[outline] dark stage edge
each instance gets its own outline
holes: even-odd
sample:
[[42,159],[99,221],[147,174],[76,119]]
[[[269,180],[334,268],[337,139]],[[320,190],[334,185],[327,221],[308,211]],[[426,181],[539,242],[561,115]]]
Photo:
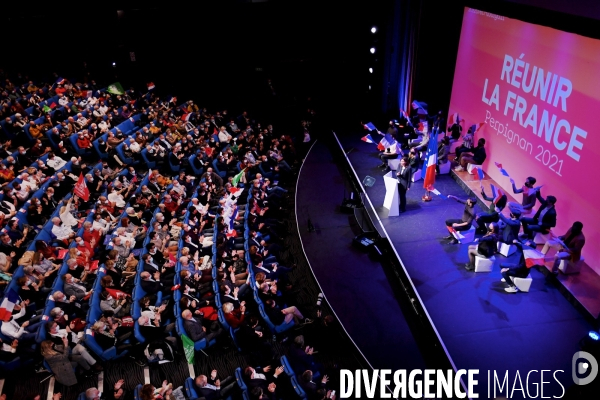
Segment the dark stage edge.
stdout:
[[[425,364],[380,263],[368,259],[368,255],[353,248],[351,244],[354,234],[349,223],[349,215],[340,213],[339,206],[347,188],[343,175],[334,162],[331,154],[323,142],[315,142],[306,158],[298,178],[296,196],[296,213],[299,232],[304,252],[319,286],[337,318],[369,364],[376,369],[424,369]],[[317,231],[308,233],[307,224],[308,217],[313,223]]]
[[[571,361],[581,339],[593,328],[560,292],[555,285],[547,281],[544,275],[536,270],[531,271],[533,283],[529,293],[507,294],[504,289],[497,261],[492,273],[475,273],[466,271],[463,266],[468,260],[467,245],[446,245],[440,238],[448,234],[443,221],[450,218],[460,218],[464,206],[452,200],[445,200],[434,195],[433,201],[426,203],[421,201],[423,181],[414,183],[407,196],[407,212],[397,217],[387,217],[388,211],[382,207],[385,191],[381,170],[376,167],[380,162],[376,146],[361,141],[362,131],[339,138],[360,180],[369,175],[376,178],[376,184],[365,189],[390,239],[401,259],[451,357],[458,369],[480,369],[480,398],[486,398],[487,371],[509,372],[511,386],[517,370],[522,377],[532,370],[564,370],[556,375],[565,388],[572,386]],[[445,195],[452,194],[463,198],[467,196],[460,186],[448,175],[437,176],[435,188]],[[551,382],[545,385],[544,395],[559,396],[563,390],[551,377]],[[511,398],[521,398],[521,392],[515,392]],[[508,262],[517,262],[513,255]]]

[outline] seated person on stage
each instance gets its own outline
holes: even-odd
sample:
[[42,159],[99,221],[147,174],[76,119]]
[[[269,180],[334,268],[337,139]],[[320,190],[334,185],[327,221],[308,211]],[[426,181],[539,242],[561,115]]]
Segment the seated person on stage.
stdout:
[[448,162],[448,157],[450,150],[450,142],[449,137],[445,136],[445,138],[444,136],[440,142],[439,141],[437,152],[438,152],[436,169],[437,173],[440,173],[439,165],[442,165]]
[[[394,140],[397,140],[398,138],[398,128],[396,128],[397,121],[395,120],[390,120],[389,123],[388,128],[386,132],[387,134],[391,135]],[[383,135],[385,135],[380,131],[379,131],[377,132]]]
[[408,161],[411,170],[411,174],[413,175],[417,172],[416,171],[420,169],[420,164],[421,160],[419,150],[418,152],[415,148],[411,148],[409,152]]
[[[473,145],[474,135],[471,128],[469,128],[467,133],[463,136],[463,141],[462,145],[456,148],[455,151],[456,159],[458,160],[459,159],[461,154],[465,152],[471,152],[473,149]],[[460,137],[460,133],[459,135],[455,137],[453,133],[452,137],[456,140]]]
[[450,137],[455,141],[459,139],[462,133],[463,129],[460,123],[463,120],[459,120],[450,127],[447,132],[451,133],[450,134]]
[[422,142],[415,143],[410,145],[411,148],[415,148],[418,151],[422,151],[427,149],[429,140],[430,139],[429,134],[428,132],[423,132],[423,137],[421,141]]
[[486,201],[491,201],[490,208],[489,212],[477,214],[475,218],[475,226],[478,233],[483,233],[487,232],[487,225],[492,222],[498,222],[500,218],[499,215],[505,207],[507,203],[507,197],[502,190],[499,189],[496,197],[492,198],[487,196],[484,189],[482,187],[481,193],[483,197]]
[[511,211],[515,210],[519,210],[522,215],[527,215],[532,212],[536,202],[536,194],[537,190],[533,188],[537,180],[533,177],[528,177],[525,182],[521,190],[516,188],[514,179],[510,178],[514,194],[523,193],[523,198],[521,204],[513,202],[509,202],[508,206]]
[[554,256],[554,262],[552,270],[552,274],[557,274],[559,265],[562,260],[568,260],[571,262],[578,262],[581,258],[581,253],[582,249],[585,244],[585,237],[582,231],[583,225],[580,221],[576,221],[563,236],[548,240],[544,245],[541,253],[546,254],[551,247],[557,250],[557,252]]
[[540,190],[536,190],[536,197],[540,202],[541,206],[538,210],[533,218],[529,218],[521,217],[521,221],[524,233],[523,238],[533,239],[535,235],[535,232],[539,232],[543,234],[549,233],[551,228],[555,227],[557,215],[555,207],[555,204],[557,200],[555,196],[548,196],[545,200],[541,195]]
[[487,226],[489,231],[480,239],[475,239],[476,244],[468,246],[469,263],[464,267],[471,272],[475,269],[475,257],[478,256],[484,258],[490,258],[497,252],[498,233],[499,229],[497,223],[489,223]]
[[517,246],[521,254],[518,264],[510,263],[501,263],[500,265],[502,277],[502,282],[504,282],[509,286],[504,290],[509,293],[514,293],[518,292],[518,289],[512,281],[512,277],[525,278],[529,275],[529,268],[526,266],[524,254],[524,248],[531,249],[531,248],[522,244],[517,240],[512,243]]
[[454,170],[459,172],[466,170],[468,164],[480,165],[484,162],[487,157],[485,147],[485,142],[486,142],[484,138],[480,138],[476,147],[471,152],[467,152],[461,153],[460,157],[456,159],[459,165]]
[[399,144],[395,143],[390,146],[386,148],[384,152],[379,155],[380,160],[381,158],[382,164],[378,166],[380,168],[387,170],[385,171],[389,170],[388,162],[386,162],[390,159],[396,159],[400,156],[402,156],[402,152],[399,148]]
[[453,195],[449,195],[447,197],[455,200],[460,203],[465,204],[463,215],[461,219],[449,219],[445,221],[447,228],[450,234],[442,239],[447,240],[451,239],[453,244],[459,243],[455,235],[455,231],[465,231],[470,229],[474,218],[474,209],[476,202],[476,198],[469,198],[465,200],[460,199]]
[[508,218],[501,213],[498,214],[501,221],[504,222],[505,226],[502,231],[499,241],[508,244],[512,244],[513,240],[518,239],[521,223],[520,221],[521,213],[517,210],[510,212],[510,218]]

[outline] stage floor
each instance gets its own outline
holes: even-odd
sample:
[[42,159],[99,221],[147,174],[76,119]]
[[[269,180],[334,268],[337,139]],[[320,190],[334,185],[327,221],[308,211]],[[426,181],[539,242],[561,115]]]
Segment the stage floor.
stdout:
[[[489,369],[503,374],[508,370],[511,384],[517,370],[523,378],[530,370],[564,370],[555,375],[565,388],[572,385],[571,360],[578,347],[578,343],[592,327],[561,294],[554,284],[548,282],[540,272],[532,270],[533,283],[530,293],[507,294],[498,267],[490,273],[474,274],[463,269],[468,260],[467,245],[446,245],[439,239],[448,234],[443,221],[449,218],[460,218],[464,206],[452,200],[445,200],[437,196],[429,203],[422,203],[422,181],[415,183],[408,193],[407,213],[388,218],[387,211],[382,207],[385,191],[375,145],[361,142],[362,131],[340,138],[349,158],[361,181],[368,175],[376,178],[376,183],[366,190],[388,234],[412,280],[452,359],[458,369],[479,369],[483,380]],[[400,350],[394,335],[399,328],[397,334],[410,350],[412,343],[400,321],[402,317],[385,282],[385,275],[373,267],[367,269],[357,264],[367,257],[359,254],[351,260],[341,260],[335,255],[339,248],[347,246],[350,240],[350,229],[344,226],[344,217],[333,220],[331,214],[343,196],[343,179],[340,171],[331,165],[331,156],[322,144],[317,143],[307,158],[299,180],[297,206],[299,225],[308,212],[313,221],[324,221],[319,234],[301,233],[307,256],[317,278],[331,304],[349,333],[374,368],[397,368],[397,359],[407,357],[404,349]],[[465,193],[449,175],[438,176],[436,187],[441,193],[465,197]],[[544,395],[561,395],[561,386],[552,379],[545,386]]]
[[[318,140],[308,155],[299,175],[296,196],[296,212],[303,249],[318,282],[327,300],[344,327],[370,364],[377,369],[423,369],[425,365],[412,334],[405,320],[390,284],[380,264],[369,259],[368,255],[352,247],[352,240],[355,236],[349,224],[349,215],[338,211],[345,192],[349,193],[342,173],[335,164],[329,151],[322,142]],[[308,232],[307,225],[309,217],[316,228],[316,232]]]

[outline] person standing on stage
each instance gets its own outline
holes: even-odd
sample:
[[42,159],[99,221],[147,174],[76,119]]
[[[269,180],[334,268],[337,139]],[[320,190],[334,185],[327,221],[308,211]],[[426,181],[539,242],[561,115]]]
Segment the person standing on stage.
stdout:
[[523,193],[523,198],[521,204],[513,202],[509,202],[508,206],[511,212],[517,210],[523,215],[527,215],[531,213],[536,203],[536,189],[533,188],[537,180],[533,177],[528,177],[525,182],[521,190],[516,188],[514,179],[510,178],[514,194]]
[[[475,216],[474,209],[476,202],[476,198],[468,198],[467,200],[463,200],[453,195],[448,195],[448,199],[453,199],[460,203],[465,204],[463,215],[461,219],[449,219],[445,221],[445,223],[449,231],[451,231],[451,227],[454,231],[465,231],[470,229]],[[447,240],[452,239],[451,244],[458,244],[458,239],[451,233],[442,239]]]
[[396,174],[398,182],[399,196],[400,204],[399,208],[399,212],[402,213],[406,211],[406,192],[410,189],[412,173],[410,168],[408,167],[406,158],[402,158]]

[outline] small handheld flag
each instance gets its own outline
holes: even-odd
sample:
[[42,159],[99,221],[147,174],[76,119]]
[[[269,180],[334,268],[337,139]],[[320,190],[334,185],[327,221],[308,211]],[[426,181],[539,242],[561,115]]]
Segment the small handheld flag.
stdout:
[[448,199],[447,196],[444,195],[439,192],[440,191],[434,188],[434,189],[430,191],[443,199]]
[[391,135],[387,134],[386,133],[377,146],[378,150],[383,151],[387,148],[395,144],[396,142]]
[[371,136],[372,135],[368,134],[360,139],[363,141],[369,143],[375,143],[375,142]]
[[155,87],[154,83],[152,82],[148,83],[147,82],[147,86],[148,90],[153,90]]
[[119,82],[116,82],[109,85],[106,91],[109,93],[116,95],[121,95],[125,92],[123,88]]
[[494,204],[497,204],[500,200],[505,194],[503,190],[501,188],[497,188],[494,184],[491,184],[491,186],[493,201]]
[[501,163],[495,162],[496,167],[497,167],[502,174],[503,175],[509,177],[510,177],[507,171],[504,169],[503,168]]
[[232,185],[235,187],[237,187],[237,186],[244,174],[244,172],[246,168],[245,168],[236,175],[234,177],[232,181]]
[[373,123],[369,122],[368,123],[363,125],[364,129],[371,131],[373,131],[373,130],[377,131],[377,129],[374,125]]
[[82,173],[81,172],[77,183],[75,184],[74,189],[74,194],[76,195],[85,201],[89,201],[89,197],[90,193]]
[[481,169],[483,168],[478,167],[476,168],[478,177],[480,181],[484,179],[485,175],[483,170]]
[[544,266],[545,262],[543,254],[534,249],[532,249],[524,247],[523,250],[523,254],[525,259],[525,263],[527,268],[530,268],[536,265],[540,266]]

